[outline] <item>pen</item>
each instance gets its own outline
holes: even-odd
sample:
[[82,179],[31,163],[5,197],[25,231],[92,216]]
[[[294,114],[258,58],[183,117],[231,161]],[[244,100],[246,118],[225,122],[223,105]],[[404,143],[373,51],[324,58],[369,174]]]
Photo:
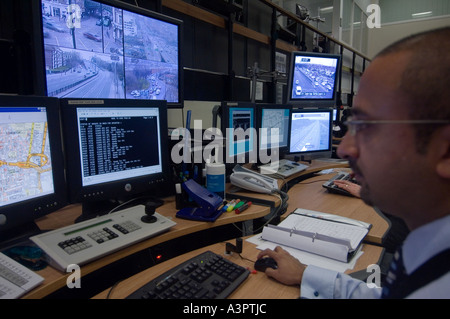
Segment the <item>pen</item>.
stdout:
[[239,208],[244,205],[247,201],[246,200],[242,200],[232,208],[234,209],[232,210],[235,210]]
[[240,199],[238,199],[233,202],[235,203],[230,204],[227,209],[227,212],[230,212],[234,209],[235,205],[239,203],[240,201]]
[[252,205],[252,202],[248,202],[246,203],[242,206],[234,211],[237,213],[235,214],[239,214],[248,208]]

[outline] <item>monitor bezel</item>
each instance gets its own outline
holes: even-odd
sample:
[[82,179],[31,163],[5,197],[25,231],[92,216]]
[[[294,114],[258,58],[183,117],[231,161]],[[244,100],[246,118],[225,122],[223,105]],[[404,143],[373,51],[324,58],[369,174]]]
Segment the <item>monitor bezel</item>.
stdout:
[[54,193],[41,196],[14,203],[0,207],[0,215],[6,216],[6,223],[0,226],[0,232],[3,237],[3,232],[17,229],[19,234],[25,224],[34,224],[35,220],[60,209],[67,205],[67,196],[65,175],[64,168],[64,157],[60,123],[60,114],[59,101],[57,98],[28,96],[12,96],[0,95],[0,107],[46,107],[52,169]]
[[291,121],[291,113],[293,108],[292,105],[288,104],[277,104],[263,103],[259,103],[256,105],[257,109],[257,122],[256,124],[258,132],[258,155],[261,149],[261,134],[260,130],[262,127],[262,122],[263,110],[266,109],[281,109],[288,110],[289,114],[288,124],[287,131],[288,136],[287,137],[287,145],[278,148],[279,152],[280,157],[281,156],[286,153],[287,153],[289,145],[289,137]]
[[[286,103],[293,105],[295,107],[302,107],[306,108],[313,107],[331,107],[335,106],[337,97],[337,90],[340,79],[341,70],[342,56],[338,54],[322,53],[317,52],[297,51],[293,51],[291,54],[290,67],[289,65],[287,88],[287,94]],[[335,77],[333,92],[332,98],[325,99],[303,98],[293,98],[292,95],[294,76],[295,65],[295,61],[296,57],[307,57],[326,58],[337,59],[337,63]]]
[[[173,17],[164,14],[139,7],[123,2],[108,0],[91,0],[99,3],[118,8],[149,17],[169,23],[174,24],[178,26],[178,102],[167,102],[167,108],[184,108],[184,77],[183,56],[182,51],[184,46],[183,43],[183,33],[184,25],[183,21]],[[47,80],[45,72],[45,49],[43,31],[42,13],[41,9],[42,5],[42,0],[37,1],[32,1],[33,25],[33,38],[32,43],[34,54],[34,67],[35,79],[33,84],[35,88],[34,90],[36,95],[47,96]],[[129,99],[132,100],[140,100],[138,99]],[[77,99],[73,97],[70,99]],[[149,101],[148,99],[144,101]]]
[[[63,125],[63,136],[65,141],[67,178],[70,182],[68,185],[69,202],[74,203],[84,203],[106,201],[115,201],[126,200],[141,195],[145,194],[150,197],[152,195],[158,196],[158,191],[167,186],[170,179],[169,171],[170,169],[167,132],[168,132],[167,119],[167,105],[165,100],[149,100],[101,99],[61,99],[61,106]],[[159,113],[161,160],[162,172],[103,183],[87,186],[82,186],[81,161],[78,136],[78,127],[76,110],[78,107],[113,108],[135,107],[140,108],[159,108]]]
[[[332,135],[333,129],[332,131],[333,125],[333,108],[319,108],[309,109],[299,108],[295,109],[295,107],[291,112],[289,139],[288,144],[288,148],[286,153],[290,155],[311,155],[321,153],[327,153],[332,151]],[[313,151],[310,150],[302,152],[301,151],[291,152],[291,143],[292,119],[294,114],[303,113],[322,113],[327,111],[329,114],[329,125],[328,144],[328,148],[326,149],[315,150]]]

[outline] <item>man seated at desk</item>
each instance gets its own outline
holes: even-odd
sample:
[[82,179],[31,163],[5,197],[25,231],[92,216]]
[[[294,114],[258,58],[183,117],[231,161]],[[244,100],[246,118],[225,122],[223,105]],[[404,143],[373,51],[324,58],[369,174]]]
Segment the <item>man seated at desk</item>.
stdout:
[[346,275],[312,266],[307,267],[280,248],[262,251],[257,257],[270,256],[278,263],[278,269],[267,268],[266,274],[287,285],[300,285],[301,298],[450,298],[450,268],[449,264],[450,232],[450,112],[450,92],[447,87],[450,82],[450,73],[442,70],[450,70],[450,41],[450,28],[446,27],[407,38],[390,46],[377,55],[363,75],[352,111],[354,117],[347,122],[348,130],[338,149],[339,156],[348,160],[357,180],[361,185],[361,197],[365,202],[404,220],[411,231],[393,262],[398,271],[390,270],[382,289],[369,288],[365,282],[355,280]]

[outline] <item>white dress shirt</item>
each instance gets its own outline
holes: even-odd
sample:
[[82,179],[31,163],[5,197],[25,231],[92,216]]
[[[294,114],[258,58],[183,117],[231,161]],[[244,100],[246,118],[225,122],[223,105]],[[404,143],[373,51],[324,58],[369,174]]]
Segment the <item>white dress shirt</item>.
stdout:
[[[358,299],[380,298],[381,294],[381,288],[371,288],[364,282],[353,278],[344,274],[314,266],[308,266],[304,272],[301,287],[301,297],[312,299],[347,299],[349,298]],[[450,247],[450,215],[447,216],[420,227],[411,232],[406,239],[403,245],[403,259],[405,268],[408,275],[412,273],[425,262],[438,253],[442,252]],[[407,298],[450,298],[450,271],[446,274],[422,287],[410,294]]]

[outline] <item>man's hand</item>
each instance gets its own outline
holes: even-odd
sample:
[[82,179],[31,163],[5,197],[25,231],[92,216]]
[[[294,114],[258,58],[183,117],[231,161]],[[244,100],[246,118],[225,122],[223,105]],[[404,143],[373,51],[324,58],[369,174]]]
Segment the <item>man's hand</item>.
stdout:
[[302,278],[306,265],[303,264],[298,260],[281,247],[277,246],[274,250],[268,249],[264,250],[259,253],[257,258],[259,259],[263,257],[270,257],[274,259],[277,263],[278,267],[277,269],[267,268],[265,272],[267,276],[271,277],[284,284],[289,285],[300,285]]

